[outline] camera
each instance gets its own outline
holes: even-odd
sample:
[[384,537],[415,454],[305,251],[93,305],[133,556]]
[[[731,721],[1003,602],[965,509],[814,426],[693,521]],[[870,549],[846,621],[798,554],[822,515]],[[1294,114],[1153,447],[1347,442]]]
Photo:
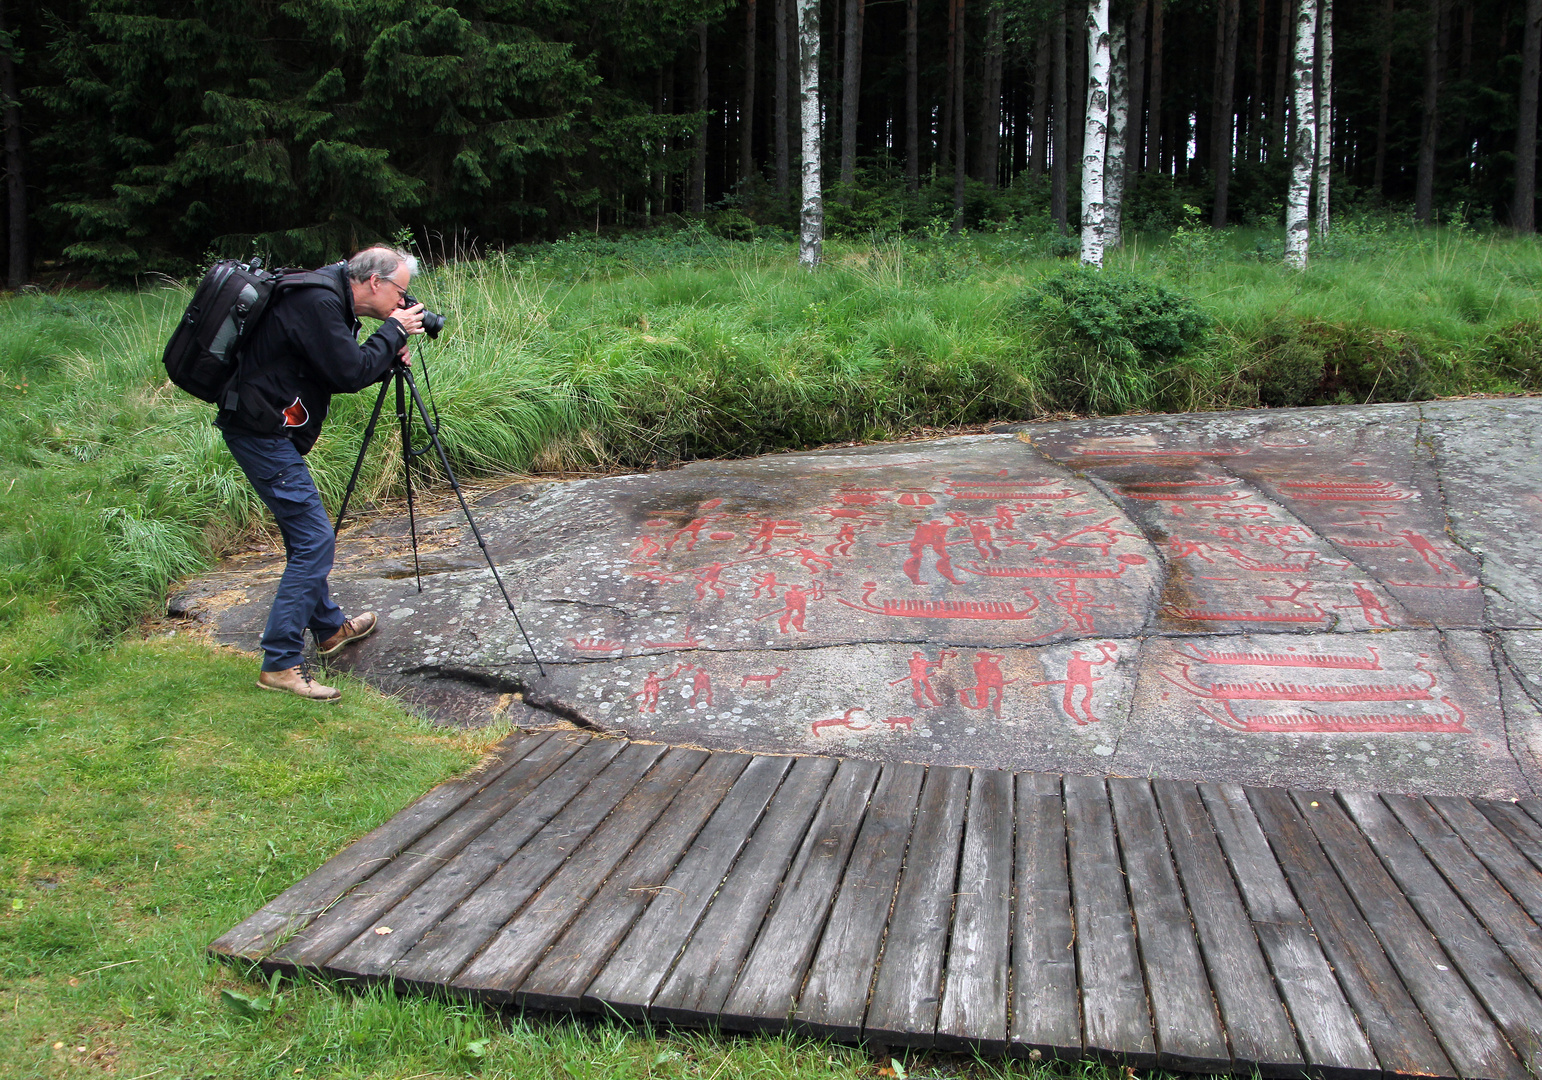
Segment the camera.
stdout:
[[[432,311],[425,307],[421,314],[423,328],[429,339],[437,339],[445,324],[445,319],[443,315]],[[402,307],[412,307],[422,303],[410,294],[402,294]]]

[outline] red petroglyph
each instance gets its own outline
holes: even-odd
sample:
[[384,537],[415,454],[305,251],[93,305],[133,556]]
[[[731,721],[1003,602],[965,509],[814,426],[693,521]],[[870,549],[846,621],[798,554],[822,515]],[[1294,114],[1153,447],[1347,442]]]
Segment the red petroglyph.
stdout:
[[1442,555],[1433,543],[1421,534],[1412,530],[1402,530],[1398,533],[1421,557],[1425,564],[1439,574],[1443,574],[1448,570],[1454,573],[1460,573],[1460,569]]
[[653,562],[653,556],[657,555],[661,550],[660,546],[653,536],[645,534],[638,539],[637,546],[629,553],[629,559],[635,562],[642,561]]
[[834,542],[826,546],[825,551],[826,556],[846,556],[850,554],[851,547],[857,535],[857,528],[852,523],[848,522],[843,524],[837,533]]
[[713,522],[721,519],[724,515],[710,515],[694,519],[684,527],[678,530],[664,545],[664,551],[669,553],[682,538],[688,538],[685,547],[686,552],[693,550],[699,539],[700,532],[703,527]]
[[915,585],[923,585],[919,573],[924,552],[929,548],[936,554],[936,572],[954,584],[963,584],[954,576],[947,548],[950,543],[960,543],[968,541],[948,541],[947,532],[955,526],[943,524],[941,520],[935,519],[928,522],[918,522],[912,539],[907,541],[880,542],[878,547],[908,546],[911,556],[903,563],[902,570]]
[[908,664],[908,674],[898,679],[890,681],[887,685],[894,686],[909,680],[911,687],[911,696],[918,707],[923,710],[941,704],[930,682],[929,676],[932,669],[939,668],[945,660],[957,657],[958,653],[944,650],[940,652],[937,661],[929,660],[924,653],[918,650],[913,652]]
[[[1080,726],[1102,721],[1091,712],[1096,683],[1106,677],[1093,672],[1094,668],[1116,662],[1118,647],[1112,642],[1101,642],[1096,646],[1102,659],[1090,660],[1081,650],[1074,651],[1067,662],[1065,679],[1030,683],[1034,687],[1060,685],[1065,687],[1062,703],[1063,710]],[[1077,689],[1084,691],[1079,705],[1074,699]]]
[[1187,502],[1209,506],[1220,506],[1226,503],[1248,498],[1248,494],[1241,491],[1232,491],[1219,494],[1205,493],[1190,494],[1175,492],[1142,492],[1132,491],[1127,488],[1121,488],[1121,493],[1130,498],[1142,501],[1164,501]]
[[1384,603],[1365,583],[1353,582],[1352,586],[1356,599],[1355,605],[1336,605],[1336,610],[1348,610],[1359,608],[1369,627],[1389,627],[1393,625]]
[[713,703],[710,675],[702,668],[697,667],[693,677],[691,701],[689,707],[694,709],[705,694],[705,704],[710,707]]
[[1251,452],[1248,448],[1225,449],[1181,450],[1154,448],[1107,448],[1103,449],[1083,449],[1077,451],[1078,455],[1086,457],[1119,456],[1185,457],[1216,457],[1245,456]]
[[898,503],[904,506],[926,506],[933,505],[936,500],[931,494],[906,492],[899,496]]
[[746,674],[742,677],[740,689],[746,688],[751,682],[758,682],[769,690],[775,680],[791,669],[784,666],[778,665],[772,673],[752,674]]
[[1112,568],[1102,568],[1039,557],[1035,561],[1035,565],[1026,567],[988,567],[976,562],[965,565],[964,569],[981,576],[1006,578],[1111,579],[1120,577],[1130,566],[1147,564],[1146,558],[1135,554],[1124,554],[1118,557],[1117,566]]
[[[1111,548],[1124,538],[1140,540],[1140,536],[1121,530],[1115,526],[1121,519],[1112,516],[1095,525],[1090,525],[1074,531],[1058,539],[1045,532],[1036,534],[1050,543],[1049,552],[1065,548],[1072,548],[1096,550],[1105,557],[1109,555]],[[1084,537],[1103,536],[1103,541],[1079,541]]]
[[624,642],[608,639],[603,639],[593,636],[580,637],[570,637],[566,639],[575,650],[585,652],[611,652],[624,650]]
[[709,534],[709,539],[716,541],[725,541],[735,539],[736,534],[732,532],[716,531]]
[[1098,512],[1095,508],[1090,508],[1081,510],[1064,512],[1059,516],[1062,518],[1069,518],[1088,515]]
[[693,649],[699,647],[702,643],[702,639],[695,637],[688,622],[685,629],[685,636],[683,640],[666,642],[658,641],[644,641],[643,646],[650,648],[675,649]]
[[1272,611],[1263,612],[1206,610],[1197,607],[1181,608],[1174,605],[1164,605],[1160,614],[1172,619],[1187,621],[1263,622],[1298,623],[1328,623],[1333,618],[1314,604],[1314,612],[1310,614]]
[[779,587],[785,588],[787,586],[779,585],[774,572],[769,572],[759,578],[754,579],[747,584],[755,586],[751,599],[758,599],[762,597],[762,591],[771,598],[777,598],[777,591]]
[[1400,488],[1390,482],[1383,481],[1373,484],[1300,483],[1279,485],[1288,497],[1315,502],[1400,502],[1418,498],[1417,493]]
[[840,492],[836,494],[837,500],[846,506],[871,506],[886,501],[877,494],[858,491],[856,492]]
[[1313,481],[1286,481],[1276,485],[1283,489],[1315,491],[1361,491],[1384,492],[1400,490],[1392,481],[1371,481],[1336,479]]
[[815,737],[819,737],[822,730],[829,728],[843,727],[853,731],[867,730],[871,725],[866,723],[858,724],[853,720],[854,714],[867,711],[863,707],[855,707],[845,711],[843,715],[813,722],[811,726],[811,732]]
[[1032,492],[995,490],[983,491],[954,491],[950,493],[952,498],[959,500],[1000,499],[1009,498],[1026,502],[1063,500],[1083,496],[1085,492],[1068,489],[1052,492]]
[[1407,716],[1384,714],[1322,716],[1313,714],[1292,713],[1281,716],[1249,716],[1238,718],[1228,709],[1225,720],[1203,709],[1213,719],[1227,727],[1244,732],[1337,733],[1470,733],[1462,713],[1452,716],[1444,714],[1418,714]]
[[1204,542],[1174,537],[1169,540],[1168,553],[1170,559],[1178,559],[1194,556],[1213,564],[1214,560],[1205,553],[1206,549],[1213,549],[1211,545]]
[[840,507],[823,507],[814,509],[809,513],[825,516],[832,520],[848,520],[866,524],[880,524],[884,522],[882,518],[866,514],[862,509],[854,506],[844,506]]
[[[998,664],[1005,656],[982,651],[976,653],[973,669],[976,679],[976,686],[962,690],[960,700],[965,707],[978,710],[991,707],[994,715],[1000,719],[1005,685],[1019,680],[1005,680]],[[970,700],[972,693],[974,700]]]
[[776,540],[799,535],[803,525],[798,521],[768,518],[759,520],[757,530],[741,553],[750,553],[759,547],[758,554],[770,554],[772,546]]
[[774,553],[778,557],[795,555],[811,576],[817,574],[822,570],[829,570],[833,564],[831,558],[809,549],[799,548]]
[[882,606],[874,606],[869,600],[872,590],[868,589],[860,603],[837,598],[839,603],[866,612],[893,617],[933,619],[958,619],[1004,621],[1016,621],[1029,618],[1038,607],[1038,599],[1024,589],[1031,606],[1019,610],[1011,602],[951,601],[930,601],[886,599],[881,602]]
[[1069,578],[1062,581],[1051,598],[1054,603],[1064,609],[1079,631],[1090,633],[1095,632],[1094,610],[1114,611],[1115,604],[1091,604],[1094,595],[1077,587],[1075,580]]
[[1240,479],[1215,476],[1206,476],[1201,478],[1181,481],[1159,480],[1144,480],[1126,485],[1127,489],[1142,488],[1185,487],[1209,487],[1234,485],[1240,483]]
[[968,528],[971,542],[982,559],[992,559],[1001,557],[1001,552],[994,542],[996,538],[991,526],[991,522],[985,519],[971,519],[966,514],[950,511],[947,515],[953,527]]
[[1047,486],[1060,482],[1055,478],[1036,480],[1012,479],[989,481],[974,481],[952,480],[943,476],[933,478],[952,488],[977,489],[1008,489],[1018,487],[1030,487]]
[[678,664],[673,672],[666,676],[661,676],[659,671],[650,671],[645,678],[642,690],[629,696],[632,699],[640,699],[637,713],[656,713],[660,694],[663,684],[670,681],[688,667],[683,664]]
[[786,586],[786,591],[783,597],[784,608],[758,616],[755,621],[760,621],[774,615],[779,616],[778,623],[779,633],[787,634],[790,628],[801,633],[805,631],[806,605],[809,600],[819,600],[824,598],[822,586],[817,580],[808,590],[797,584]]
[[727,594],[723,584],[720,580],[721,574],[730,565],[719,562],[715,562],[696,572],[695,577],[697,583],[695,587],[695,595],[698,600],[705,600],[706,593],[709,589],[720,599],[725,598]]
[[909,716],[890,716],[883,718],[883,721],[892,732],[902,727],[907,731],[911,731],[914,723],[914,718]]
[[1389,540],[1363,539],[1329,536],[1328,539],[1335,544],[1360,548],[1397,548],[1405,546],[1403,540]]
[[1181,656],[1208,664],[1333,669],[1382,670],[1377,647],[1367,647],[1370,657],[1362,657],[1328,654],[1251,652],[1213,652],[1190,643],[1183,646],[1191,651]]
[[649,568],[645,569],[635,568],[628,572],[631,576],[652,581],[658,584],[672,585],[681,583],[683,579],[682,575],[665,572],[656,568]]
[[1299,607],[1308,607],[1313,606],[1296,599],[1304,592],[1313,587],[1315,583],[1311,581],[1297,583],[1286,580],[1282,583],[1292,591],[1287,595],[1257,595],[1256,599],[1263,601],[1266,607],[1272,609],[1276,601]]
[[1161,678],[1184,690],[1207,700],[1222,701],[1254,700],[1306,702],[1362,702],[1435,700],[1430,692],[1436,685],[1436,677],[1419,662],[1414,667],[1429,680],[1426,685],[1330,685],[1296,684],[1261,681],[1234,683],[1199,684],[1192,676],[1190,664],[1184,663],[1176,664],[1184,676],[1181,682],[1164,671]]
[[668,520],[662,519],[651,519],[644,523],[645,527],[656,528],[661,528],[666,527],[671,524]]
[[720,498],[715,498],[701,503],[699,508],[703,510],[712,510],[721,506],[724,501]]

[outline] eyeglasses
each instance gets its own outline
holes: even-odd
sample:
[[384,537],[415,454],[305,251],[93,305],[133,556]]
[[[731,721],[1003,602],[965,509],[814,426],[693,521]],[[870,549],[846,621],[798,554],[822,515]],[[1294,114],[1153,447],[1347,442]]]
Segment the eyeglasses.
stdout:
[[377,280],[396,288],[399,294],[398,306],[404,303],[408,294],[406,289],[390,279],[376,275]]

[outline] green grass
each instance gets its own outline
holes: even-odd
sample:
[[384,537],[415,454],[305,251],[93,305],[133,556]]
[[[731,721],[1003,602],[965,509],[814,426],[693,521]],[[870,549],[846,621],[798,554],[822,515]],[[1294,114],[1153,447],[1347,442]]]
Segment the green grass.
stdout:
[[[659,1037],[614,1026],[507,1019],[443,1003],[294,983],[269,991],[203,956],[204,945],[360,833],[474,759],[488,737],[436,732],[356,683],[335,710],[257,692],[254,659],[180,640],[144,640],[132,631],[161,603],[168,581],[198,569],[260,524],[259,505],[209,423],[211,409],[166,385],[158,355],[187,293],[163,289],[0,298],[0,756],[0,1054],[10,1076],[59,1076],[110,1063],[117,1077],[444,1076],[876,1076],[864,1055],[795,1040]],[[465,475],[646,466],[1090,408],[1106,411],[1249,406],[1262,401],[1363,401],[1542,389],[1542,246],[1456,231],[1406,232],[1346,221],[1303,276],[1279,268],[1272,233],[1186,231],[1137,241],[1110,262],[1193,298],[1212,324],[1201,342],[1175,358],[1091,343],[1064,318],[1028,315],[1037,281],[1066,269],[1046,238],[1009,233],[827,246],[828,265],[814,276],[797,271],[789,244],[729,243],[701,233],[618,241],[588,239],[437,269],[416,290],[451,318],[446,335],[424,348],[449,450]],[[329,502],[341,495],[373,394],[342,397],[310,461]],[[396,446],[380,439],[362,481],[364,502],[392,496],[401,476]],[[223,988],[272,1005],[245,1019],[223,1002]]]

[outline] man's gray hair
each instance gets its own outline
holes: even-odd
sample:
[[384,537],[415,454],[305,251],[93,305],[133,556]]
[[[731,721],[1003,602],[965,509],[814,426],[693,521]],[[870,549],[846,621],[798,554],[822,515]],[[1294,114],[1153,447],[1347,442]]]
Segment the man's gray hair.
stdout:
[[367,282],[373,275],[388,279],[404,262],[408,266],[409,278],[417,274],[418,266],[416,258],[407,252],[386,246],[373,246],[357,253],[348,260],[348,275],[351,281],[357,283]]

